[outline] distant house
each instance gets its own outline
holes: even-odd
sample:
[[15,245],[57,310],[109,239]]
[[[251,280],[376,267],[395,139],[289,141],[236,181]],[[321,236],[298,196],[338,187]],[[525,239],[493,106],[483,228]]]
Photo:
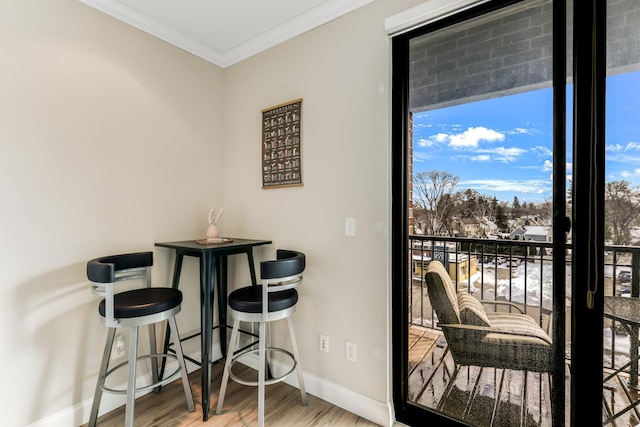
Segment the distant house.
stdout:
[[545,226],[527,226],[525,228],[524,239],[527,240],[539,242],[545,242],[549,243],[552,242],[552,234],[551,227]]
[[498,233],[498,229],[497,225],[493,222],[487,219],[483,219],[483,237],[488,237],[493,234]]
[[526,232],[524,227],[520,226],[518,226],[513,230],[509,233],[508,238],[512,240],[525,240],[525,236]]
[[468,282],[477,272],[477,260],[475,256],[469,256],[465,254],[456,254],[455,248],[451,248],[442,246],[427,246],[415,245],[412,249],[412,272],[413,280],[422,281],[426,273],[428,266],[432,259],[440,261],[444,266],[452,280],[459,283],[464,282]]
[[470,237],[478,237],[482,236],[483,232],[483,224],[475,218],[461,218],[458,225],[461,236]]
[[528,215],[521,218],[524,222],[524,225],[528,227],[533,226],[544,226],[546,225],[546,221],[541,218],[540,216],[534,215]]

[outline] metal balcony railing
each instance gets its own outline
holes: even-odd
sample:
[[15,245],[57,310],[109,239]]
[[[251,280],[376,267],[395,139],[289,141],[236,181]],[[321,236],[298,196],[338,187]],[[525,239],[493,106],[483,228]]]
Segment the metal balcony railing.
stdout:
[[[539,321],[540,325],[549,332],[552,314],[553,283],[552,270],[552,243],[520,240],[471,238],[411,235],[409,239],[409,299],[411,324],[436,329],[437,320],[429,302],[424,275],[430,260],[437,259],[444,264],[458,290],[469,292],[481,300],[509,301],[520,306],[523,311]],[[639,298],[640,292],[640,246],[605,246],[604,285],[605,295],[618,295]],[[619,357],[628,353],[624,338],[618,335],[624,332],[613,322],[606,322],[605,335],[609,334],[609,339],[605,336],[605,362],[612,368],[622,362]],[[566,265],[566,308],[571,309],[571,245],[567,243],[564,256]],[[566,326],[565,336],[570,343],[570,328]]]

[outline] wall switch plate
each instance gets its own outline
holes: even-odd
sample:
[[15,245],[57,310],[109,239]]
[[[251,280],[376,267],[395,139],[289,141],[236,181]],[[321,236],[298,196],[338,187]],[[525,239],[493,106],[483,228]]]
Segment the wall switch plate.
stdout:
[[349,217],[345,218],[345,236],[351,237],[355,237],[356,235],[356,219],[352,217]]
[[346,341],[346,359],[353,362],[356,362],[357,358],[357,350],[356,343],[348,341]]

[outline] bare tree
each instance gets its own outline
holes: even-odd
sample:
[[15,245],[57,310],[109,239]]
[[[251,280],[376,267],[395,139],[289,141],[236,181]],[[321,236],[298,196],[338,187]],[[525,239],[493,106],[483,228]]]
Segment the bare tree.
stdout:
[[479,219],[492,217],[493,207],[494,201],[489,197],[481,194],[475,190],[467,189],[455,194],[457,201],[460,205],[459,210],[459,215],[463,218],[470,218]]
[[470,189],[465,190],[457,193],[457,196],[460,200],[460,216],[463,218],[478,218],[479,216],[481,195],[477,191]]
[[459,177],[453,175],[446,171],[436,171],[422,172],[418,173],[414,176],[413,183],[413,202],[425,211],[425,234],[437,235],[436,233],[446,228],[446,215],[450,210],[455,199],[452,195],[459,181]]
[[605,224],[611,236],[613,245],[631,244],[631,236],[630,232],[631,226],[637,222],[640,208],[640,193],[637,188],[632,188],[629,182],[625,181],[613,181],[605,184]]

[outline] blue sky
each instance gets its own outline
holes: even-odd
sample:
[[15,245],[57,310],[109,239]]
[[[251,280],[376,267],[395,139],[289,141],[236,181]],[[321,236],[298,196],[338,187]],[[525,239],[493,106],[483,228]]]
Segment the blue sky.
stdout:
[[[433,170],[447,171],[460,178],[458,190],[472,189],[484,194],[511,203],[516,195],[520,202],[538,202],[552,199],[552,90],[551,88],[414,114],[414,173]],[[607,79],[606,180],[627,180],[634,186],[640,184],[640,72],[612,76]],[[568,114],[567,180],[571,179],[571,118]],[[567,96],[570,101],[572,95],[569,87]]]

